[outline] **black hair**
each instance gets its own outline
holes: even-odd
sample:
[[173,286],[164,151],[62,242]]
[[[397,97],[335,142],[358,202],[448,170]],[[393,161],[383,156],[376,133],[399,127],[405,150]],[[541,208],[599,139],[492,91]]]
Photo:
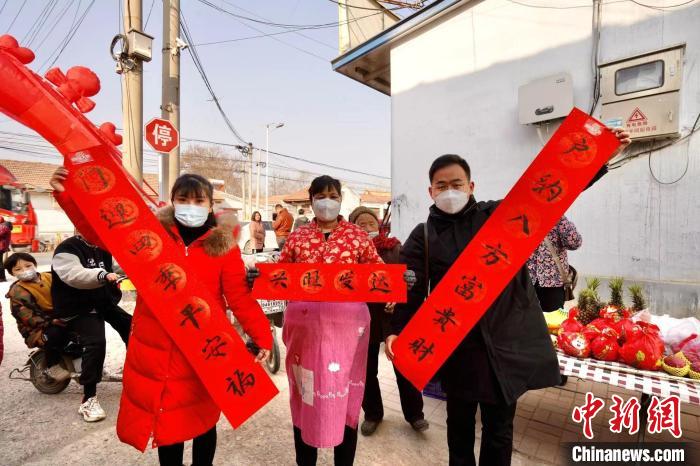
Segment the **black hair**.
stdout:
[[308,191],[310,200],[313,201],[313,197],[317,194],[321,193],[327,189],[335,189],[338,194],[342,196],[342,186],[340,181],[327,175],[322,176],[318,177],[313,180]]
[[279,208],[283,208],[284,207],[280,204],[276,204],[275,207],[275,209]]
[[429,173],[429,177],[431,184],[435,174],[438,170],[442,169],[451,165],[458,165],[465,171],[468,181],[471,180],[471,172],[470,167],[466,160],[460,156],[455,154],[446,154],[435,159],[430,168]]
[[256,216],[256,214],[260,216],[260,220],[262,221],[262,217],[260,212],[255,210],[251,216],[251,221],[254,221]]
[[183,174],[176,179],[171,191],[171,202],[174,201],[175,196],[178,195],[186,197],[207,197],[213,205],[213,185],[205,178],[196,174]]
[[17,264],[21,260],[27,261],[33,263],[36,268],[37,264],[37,261],[32,255],[27,253],[19,252],[20,253],[15,253],[8,257],[5,261],[3,265],[5,269],[12,275],[12,270]]

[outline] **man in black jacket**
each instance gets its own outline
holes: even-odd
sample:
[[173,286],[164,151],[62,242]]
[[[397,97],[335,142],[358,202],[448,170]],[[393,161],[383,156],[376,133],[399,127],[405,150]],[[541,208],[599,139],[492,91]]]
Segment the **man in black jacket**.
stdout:
[[[556,386],[560,380],[558,362],[534,288],[524,265],[440,369],[439,376],[447,396],[447,430],[450,466],[474,465],[475,415],[479,406],[483,425],[479,464],[483,466],[511,465],[513,426],[517,399],[528,390]],[[429,171],[430,183],[429,192],[435,203],[430,209],[427,225],[420,224],[412,231],[402,250],[401,261],[416,274],[417,284],[409,291],[407,304],[397,305],[392,320],[393,334],[386,341],[386,355],[393,360],[392,343],[424,301],[430,290],[435,288],[462,252],[499,205],[500,201],[477,202],[473,196],[474,188],[469,165],[461,156],[443,155],[434,161]],[[629,145],[629,134],[616,129],[616,133],[623,146]],[[602,177],[608,169],[604,166],[595,179]]]
[[95,422],[105,418],[105,414],[96,397],[96,387],[101,380],[106,350],[105,331],[104,322],[108,322],[120,335],[126,345],[128,341],[131,324],[131,316],[118,306],[121,296],[121,292],[116,285],[120,269],[108,252],[88,242],[79,234],[64,241],[56,248],[52,262],[52,297],[55,315],[65,321],[69,330],[76,333],[83,349],[80,382],[84,390],[84,395],[79,411],[87,422]]

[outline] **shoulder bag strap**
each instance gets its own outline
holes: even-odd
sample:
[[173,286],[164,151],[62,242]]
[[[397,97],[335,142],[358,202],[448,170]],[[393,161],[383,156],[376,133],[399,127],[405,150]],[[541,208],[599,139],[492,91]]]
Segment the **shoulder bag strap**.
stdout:
[[562,262],[561,262],[555,247],[549,238],[545,238],[544,243],[548,249],[559,271],[560,275],[562,281],[564,286],[570,286],[571,284],[569,273],[565,273]]

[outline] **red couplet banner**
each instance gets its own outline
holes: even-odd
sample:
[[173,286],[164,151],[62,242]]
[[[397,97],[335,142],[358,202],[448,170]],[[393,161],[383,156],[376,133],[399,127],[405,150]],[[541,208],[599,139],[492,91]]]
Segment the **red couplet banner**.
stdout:
[[406,302],[406,285],[403,275],[406,270],[406,265],[370,264],[324,264],[281,263],[277,264],[258,264],[261,276],[256,280],[252,296],[261,299],[279,299],[299,301],[357,302]]
[[469,244],[430,296],[423,304],[393,344],[396,366],[419,390],[423,388],[484,314],[577,197],[619,146],[618,138],[602,124],[578,109],[574,109]]
[[75,208],[70,214],[75,224],[88,225],[119,262],[139,290],[139,295],[153,311],[161,324],[185,355],[212,397],[233,426],[237,427],[275,396],[278,390],[262,367],[256,363],[226,317],[217,300],[199,283],[195,272],[187,269],[184,254],[149,209],[119,163],[120,154],[103,129],[98,129],[71,104],[86,112],[95,105],[87,97],[99,92],[99,81],[94,73],[83,67],[71,68],[65,76],[56,68],[46,74],[55,88],[25,67],[33,58],[31,51],[18,47],[10,36],[1,36],[0,44],[0,111],[38,132],[64,155],[69,174],[66,184],[66,194]]

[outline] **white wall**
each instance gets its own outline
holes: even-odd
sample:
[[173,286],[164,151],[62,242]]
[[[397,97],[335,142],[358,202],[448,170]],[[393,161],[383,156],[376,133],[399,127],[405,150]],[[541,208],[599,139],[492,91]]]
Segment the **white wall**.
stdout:
[[[417,223],[425,220],[430,202],[427,192],[429,163],[441,153],[462,154],[471,164],[478,200],[503,198],[542,147],[534,127],[518,125],[517,87],[538,78],[565,71],[573,76],[576,106],[588,111],[591,104],[593,74],[591,68],[591,7],[561,10],[528,8],[503,0],[485,0],[470,8],[464,7],[404,40],[391,51],[392,91],[392,169],[395,233],[404,240]],[[661,185],[651,178],[647,157],[640,157],[608,175],[579,198],[567,214],[585,237],[582,250],[572,254],[572,261],[583,274],[618,275],[642,280],[693,285],[696,291],[690,295],[689,308],[698,310],[698,287],[700,283],[700,209],[698,179],[700,172],[700,135],[653,155],[652,168],[661,181],[679,178],[688,163],[687,175],[674,185]],[[642,8],[628,1],[604,5],[602,14],[601,63],[680,43],[686,43],[681,123],[685,135],[700,111],[700,3],[665,11]]]

